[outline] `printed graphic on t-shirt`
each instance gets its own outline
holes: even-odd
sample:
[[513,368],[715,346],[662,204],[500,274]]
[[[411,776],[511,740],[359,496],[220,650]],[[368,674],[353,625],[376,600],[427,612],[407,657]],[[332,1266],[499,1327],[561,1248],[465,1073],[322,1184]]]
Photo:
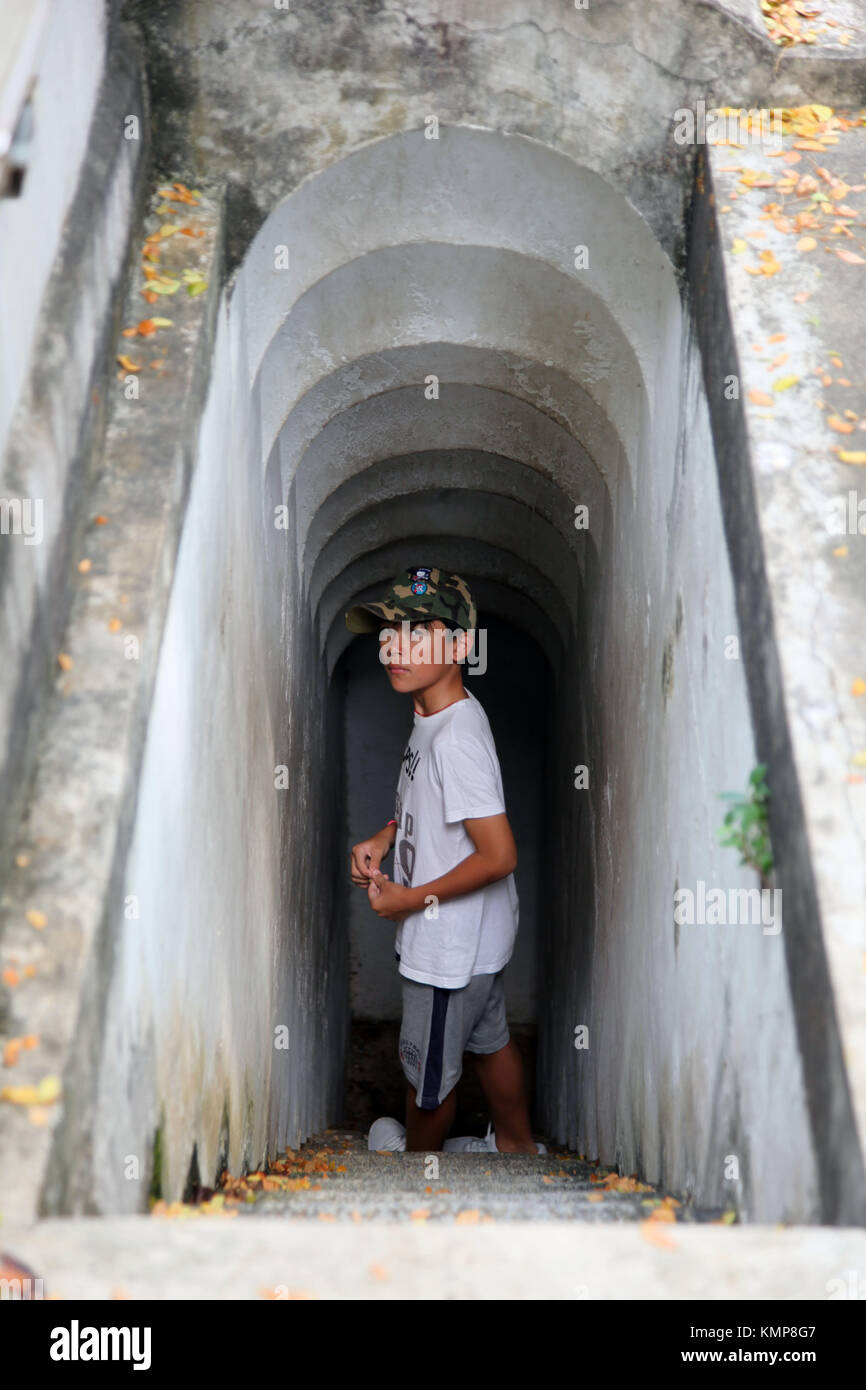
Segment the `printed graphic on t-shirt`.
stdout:
[[414,780],[414,776],[420,759],[420,752],[413,750],[410,741],[407,745],[403,755],[402,762],[405,771],[410,780]]
[[414,818],[410,812],[404,810],[398,789],[396,800],[396,818],[398,822],[398,838],[395,851],[395,866],[400,872],[399,883],[403,886],[411,886],[416,854],[415,845]]

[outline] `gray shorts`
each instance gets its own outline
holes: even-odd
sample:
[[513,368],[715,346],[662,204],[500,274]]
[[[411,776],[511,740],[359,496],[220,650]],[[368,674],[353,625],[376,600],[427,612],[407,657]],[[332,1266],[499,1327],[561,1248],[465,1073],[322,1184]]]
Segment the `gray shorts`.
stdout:
[[500,1050],[510,1039],[506,1018],[503,976],[504,968],[497,973],[476,975],[461,989],[448,989],[418,982],[402,976],[403,1010],[399,1047],[400,1061],[407,1080],[415,1087],[417,1107],[435,1110],[454,1088],[462,1075],[462,1056],[465,1051],[486,1054]]

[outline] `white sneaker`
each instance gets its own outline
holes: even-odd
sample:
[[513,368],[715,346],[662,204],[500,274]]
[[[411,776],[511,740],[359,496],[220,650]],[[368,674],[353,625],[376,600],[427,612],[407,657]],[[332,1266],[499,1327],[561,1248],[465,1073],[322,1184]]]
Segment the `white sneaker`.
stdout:
[[[447,1139],[443,1145],[443,1150],[450,1152],[499,1152],[495,1140],[495,1135],[491,1122],[488,1126],[488,1131],[484,1138],[472,1136],[464,1136]],[[537,1142],[536,1147],[539,1154],[545,1154],[549,1151],[543,1143]]]
[[406,1131],[404,1126],[394,1118],[388,1117],[381,1117],[374,1122],[368,1134],[368,1149],[372,1151],[406,1151]]

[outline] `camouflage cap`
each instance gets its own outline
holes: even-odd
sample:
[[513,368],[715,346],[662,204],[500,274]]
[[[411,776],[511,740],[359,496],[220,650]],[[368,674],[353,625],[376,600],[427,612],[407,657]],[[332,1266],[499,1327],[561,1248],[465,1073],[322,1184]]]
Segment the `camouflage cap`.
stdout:
[[475,630],[477,613],[468,585],[460,576],[452,573],[444,573],[437,568],[423,566],[405,569],[394,579],[381,600],[355,605],[345,613],[346,624],[350,631],[357,633],[375,632],[381,619],[398,622],[404,619],[438,618],[455,623],[465,630]]

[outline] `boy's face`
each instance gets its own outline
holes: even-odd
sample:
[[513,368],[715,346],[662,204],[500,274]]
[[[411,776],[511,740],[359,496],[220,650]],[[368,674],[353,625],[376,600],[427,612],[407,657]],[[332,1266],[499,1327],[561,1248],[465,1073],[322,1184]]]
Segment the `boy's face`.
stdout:
[[469,634],[462,632],[452,632],[440,618],[415,620],[381,620],[379,627],[379,658],[386,668],[393,688],[403,691],[426,689],[452,670],[467,655]]

